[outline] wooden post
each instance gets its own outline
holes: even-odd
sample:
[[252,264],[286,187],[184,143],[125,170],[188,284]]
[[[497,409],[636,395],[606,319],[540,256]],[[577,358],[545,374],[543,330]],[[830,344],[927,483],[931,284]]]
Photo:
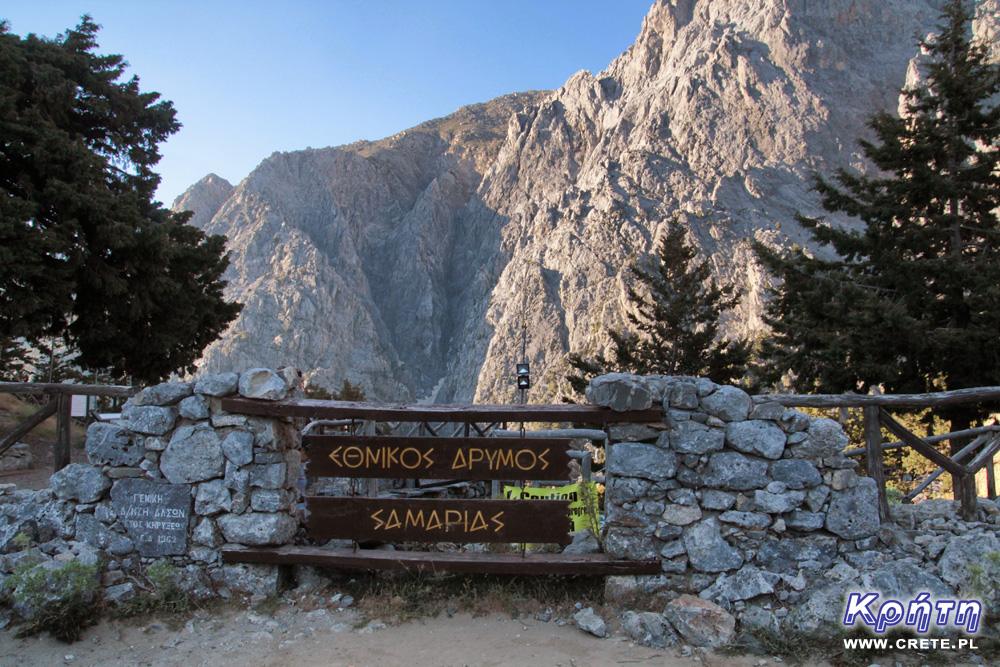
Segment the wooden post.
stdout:
[[70,441],[71,409],[72,395],[60,393],[57,398],[58,403],[57,412],[57,435],[54,447],[54,472],[58,472],[70,463]]
[[977,516],[978,506],[978,496],[975,481],[975,473],[971,473],[958,478],[956,475],[956,482],[961,486],[961,511],[963,520],[968,521],[975,521]]
[[879,407],[875,406],[863,407],[863,420],[866,445],[867,466],[869,476],[875,480],[878,494],[878,510],[881,523],[889,520],[889,514],[886,485],[883,463],[882,441],[879,414]]
[[996,492],[995,467],[995,461],[992,457],[986,467],[987,487],[987,497],[991,500],[995,500],[997,497]]

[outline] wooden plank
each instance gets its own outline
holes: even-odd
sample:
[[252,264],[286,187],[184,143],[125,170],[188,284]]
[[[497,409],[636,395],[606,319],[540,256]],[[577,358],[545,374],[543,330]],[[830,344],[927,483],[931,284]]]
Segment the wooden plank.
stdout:
[[231,563],[306,564],[333,568],[389,570],[430,573],[500,574],[525,575],[625,575],[660,574],[662,570],[659,560],[645,560],[635,561],[613,560],[606,554],[543,554],[493,553],[472,554],[464,553],[335,549],[303,546],[285,546],[274,548],[259,548],[243,549],[226,547],[222,548],[222,561]]
[[541,439],[503,438],[321,435],[305,436],[303,440],[309,459],[307,475],[317,477],[490,480],[494,479],[543,480],[566,479],[569,474],[569,440],[553,438]]
[[879,408],[879,420],[881,424],[903,442],[948,472],[960,477],[968,473],[966,468],[960,464],[955,462],[918,437],[911,433],[884,410]]
[[811,407],[824,408],[878,406],[887,407],[935,407],[951,405],[967,402],[995,401],[1000,400],[1000,386],[972,388],[941,392],[917,394],[875,395],[833,394],[769,394],[752,397],[755,403],[775,402],[787,407]]
[[600,424],[657,422],[662,420],[662,409],[658,407],[642,410],[619,412],[597,406],[577,404],[512,405],[506,404],[438,405],[388,404],[333,401],[299,398],[271,401],[229,397],[222,399],[222,410],[233,413],[266,416],[323,419],[355,418],[361,420],[431,422],[571,422]]
[[889,512],[885,477],[883,463],[883,452],[881,438],[881,432],[879,420],[879,407],[870,406],[863,408],[863,418],[867,455],[868,475],[876,481],[878,497],[878,509],[881,523],[889,520]]
[[57,424],[57,436],[54,446],[54,472],[58,472],[70,464],[71,414],[71,394],[59,394],[57,398],[58,405],[57,410],[58,419]]
[[0,393],[27,394],[64,394],[98,396],[107,396],[127,398],[139,392],[142,388],[138,387],[107,385],[92,385],[65,383],[28,383],[0,382]]
[[[926,488],[936,479],[945,472],[944,469],[939,467],[927,477],[916,487],[904,496],[903,502],[909,502]],[[952,457],[953,461],[960,462],[968,455],[989,439],[989,434],[983,434]],[[929,438],[924,440],[929,442]]]
[[310,496],[306,498],[308,536],[312,539],[349,539],[359,541],[414,541],[418,542],[441,541],[466,543],[495,542],[522,543],[570,543],[571,522],[568,513],[569,500],[458,500],[322,497]]
[[59,404],[57,399],[50,400],[37,411],[20,423],[0,444],[0,455],[16,443],[21,438],[48,418],[56,413]]
[[985,466],[992,463],[993,456],[1000,450],[1000,436],[996,436],[993,441],[969,463],[966,466],[972,475]]

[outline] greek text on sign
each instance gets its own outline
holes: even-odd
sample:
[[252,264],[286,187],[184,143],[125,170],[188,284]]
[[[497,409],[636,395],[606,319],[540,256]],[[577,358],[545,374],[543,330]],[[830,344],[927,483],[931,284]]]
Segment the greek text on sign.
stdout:
[[498,479],[539,479],[558,480],[568,476],[568,440],[561,439],[400,437],[396,436],[308,436],[305,441],[309,459],[308,474],[312,476],[353,477]]
[[158,484],[147,480],[128,478],[116,481],[111,491],[112,506],[142,557],[149,557],[184,554],[187,550],[187,538],[189,518],[191,513],[191,496],[190,485],[176,485]]
[[513,542],[547,542],[568,543],[571,524],[568,515],[568,501],[538,500],[472,500],[311,497],[306,498],[309,511],[307,526],[310,537],[317,539],[343,539],[393,541]]

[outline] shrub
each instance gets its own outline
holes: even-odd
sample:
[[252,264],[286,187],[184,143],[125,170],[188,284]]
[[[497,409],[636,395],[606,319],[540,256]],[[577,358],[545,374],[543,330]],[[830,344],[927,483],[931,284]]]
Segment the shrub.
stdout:
[[37,565],[26,565],[19,567],[11,577],[12,591],[10,598],[13,608],[27,621],[16,636],[23,637],[46,631],[61,641],[72,642],[78,639],[83,630],[96,621],[99,611],[94,602],[99,586],[98,574],[99,564],[85,565],[77,561],[62,563],[55,561],[50,561]]

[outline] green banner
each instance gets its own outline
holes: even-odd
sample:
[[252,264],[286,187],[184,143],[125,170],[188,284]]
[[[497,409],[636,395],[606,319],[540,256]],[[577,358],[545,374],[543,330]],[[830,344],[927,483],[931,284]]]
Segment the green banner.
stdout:
[[569,513],[575,530],[589,529],[597,533],[601,528],[595,525],[599,520],[599,509],[597,485],[593,482],[580,482],[560,487],[548,488],[527,487],[523,489],[519,487],[509,486],[504,486],[504,499],[537,499],[570,500]]

